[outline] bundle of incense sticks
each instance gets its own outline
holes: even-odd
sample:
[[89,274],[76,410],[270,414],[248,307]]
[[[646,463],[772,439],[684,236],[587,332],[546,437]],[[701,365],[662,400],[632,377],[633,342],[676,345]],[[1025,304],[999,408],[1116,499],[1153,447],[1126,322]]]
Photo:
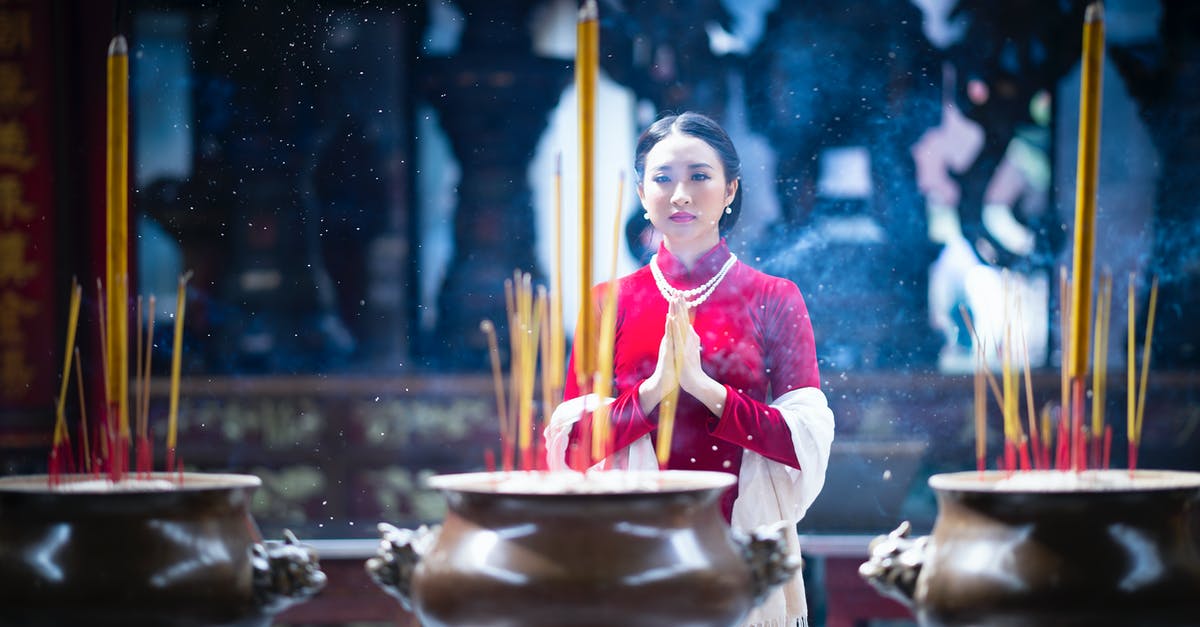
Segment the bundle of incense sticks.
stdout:
[[[1111,464],[1112,428],[1105,416],[1112,287],[1112,274],[1105,271],[1100,278],[1091,330],[1094,339],[1091,345],[1095,366],[1090,393],[1083,398],[1092,398],[1091,421],[1087,428],[1073,434],[1072,414],[1063,410],[1055,417],[1049,406],[1044,407],[1039,418],[1035,405],[1027,342],[1023,333],[1012,328],[1024,329],[1019,301],[1010,305],[1016,309],[1016,317],[1006,323],[1004,341],[994,346],[1000,360],[1001,376],[999,385],[987,365],[983,339],[977,334],[969,312],[960,305],[960,313],[971,336],[976,354],[974,381],[974,417],[977,470],[985,470],[987,455],[987,395],[990,388],[1003,420],[1004,452],[997,460],[997,467],[1008,472],[1029,469],[1081,470],[1088,468],[1109,468]],[[1140,374],[1135,348],[1137,340],[1135,286],[1137,277],[1131,273],[1129,280],[1127,347],[1127,430],[1130,472],[1136,468],[1144,412],[1157,299],[1157,277],[1152,282],[1145,324]],[[1028,433],[1022,431],[1019,408],[1020,382],[1014,370],[1012,345],[1021,349]],[[1072,399],[1079,411],[1087,409],[1082,400]],[[1082,451],[1082,459],[1073,457],[1074,450]]]
[[[505,281],[506,309],[510,344],[509,385],[506,393],[495,325],[489,320],[481,321],[481,329],[487,336],[501,442],[501,465],[504,470],[535,470],[540,464],[544,444],[536,435],[541,431],[536,428],[534,394],[538,379],[539,350],[543,372],[541,376],[543,415],[547,416],[555,397],[549,375],[549,349],[545,347],[548,339],[550,323],[548,316],[550,307],[547,290],[541,286],[534,292],[531,274],[516,271],[513,278]],[[493,460],[487,465],[495,466]]]
[[[48,479],[51,485],[60,484],[64,473],[106,474],[113,483],[124,480],[130,469],[128,455],[131,449],[131,432],[121,428],[119,420],[119,403],[107,396],[114,375],[109,368],[109,358],[120,342],[109,333],[114,329],[106,315],[107,303],[102,283],[97,280],[97,306],[104,399],[98,428],[89,428],[83,384],[82,360],[76,342],[82,287],[75,281],[72,286],[62,377],[56,408],[56,418],[48,468]],[[134,400],[136,440],[134,469],[138,477],[147,477],[153,472],[153,446],[149,437],[151,358],[152,354],[155,296],[144,299],[149,304],[143,313],[143,298],[138,296],[136,308],[136,396]],[[174,366],[170,377],[171,417],[167,438],[168,458],[166,472],[182,471],[182,463],[174,455],[176,447],[176,419],[180,374],[179,361],[182,350],[182,325],[186,296],[184,291],[188,273],[180,278],[175,327]],[[67,415],[66,396],[73,371],[77,382],[79,407],[78,450],[72,450]],[[148,320],[143,330],[142,319]]]

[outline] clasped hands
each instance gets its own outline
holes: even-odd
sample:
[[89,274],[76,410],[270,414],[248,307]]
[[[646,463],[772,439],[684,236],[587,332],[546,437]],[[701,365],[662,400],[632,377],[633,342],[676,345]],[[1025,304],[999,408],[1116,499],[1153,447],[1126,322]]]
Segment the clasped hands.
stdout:
[[644,413],[648,413],[673,391],[677,388],[697,398],[715,415],[720,416],[726,399],[726,388],[707,374],[701,366],[701,339],[692,326],[689,308],[680,301],[670,301],[666,319],[664,336],[659,347],[657,363],[653,372],[639,387],[640,404]]

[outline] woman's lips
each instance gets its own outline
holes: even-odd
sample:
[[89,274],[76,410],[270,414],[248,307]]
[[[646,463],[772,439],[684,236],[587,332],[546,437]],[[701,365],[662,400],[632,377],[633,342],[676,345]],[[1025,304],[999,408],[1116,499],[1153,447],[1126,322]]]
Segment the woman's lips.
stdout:
[[683,212],[678,212],[673,214],[669,218],[669,220],[676,223],[687,223],[696,220],[697,216],[689,213]]

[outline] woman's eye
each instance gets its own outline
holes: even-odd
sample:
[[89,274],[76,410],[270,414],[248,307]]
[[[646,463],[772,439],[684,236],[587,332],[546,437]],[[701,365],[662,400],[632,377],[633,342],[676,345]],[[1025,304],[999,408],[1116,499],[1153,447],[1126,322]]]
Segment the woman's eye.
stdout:
[[665,183],[669,182],[670,178],[664,175],[659,175],[652,178],[653,182],[658,183]]
[[693,174],[692,180],[699,181],[708,180],[710,177],[705,173],[698,172]]

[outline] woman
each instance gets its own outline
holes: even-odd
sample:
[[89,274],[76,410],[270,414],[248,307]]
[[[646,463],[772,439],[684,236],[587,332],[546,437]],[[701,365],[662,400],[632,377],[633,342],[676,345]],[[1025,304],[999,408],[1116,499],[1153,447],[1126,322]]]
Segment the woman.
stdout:
[[[634,167],[644,215],[663,236],[657,252],[646,266],[618,280],[615,339],[613,348],[612,457],[599,465],[612,468],[654,468],[659,408],[664,398],[676,387],[680,390],[666,468],[728,472],[740,478],[722,499],[722,511],[734,527],[748,529],[782,521],[795,551],[799,549],[794,527],[822,488],[834,429],[833,416],[820,389],[812,328],[802,296],[793,282],[764,274],[739,261],[723,239],[740,214],[740,162],[730,137],[710,118],[691,112],[662,118],[649,127],[638,140]],[[590,462],[580,449],[590,431],[590,417],[599,400],[580,395],[571,358],[564,399],[546,431],[551,468],[572,464],[582,471]],[[800,575],[752,614],[750,625],[792,625],[805,623],[806,609]],[[606,287],[596,287],[593,301],[602,306]]]

